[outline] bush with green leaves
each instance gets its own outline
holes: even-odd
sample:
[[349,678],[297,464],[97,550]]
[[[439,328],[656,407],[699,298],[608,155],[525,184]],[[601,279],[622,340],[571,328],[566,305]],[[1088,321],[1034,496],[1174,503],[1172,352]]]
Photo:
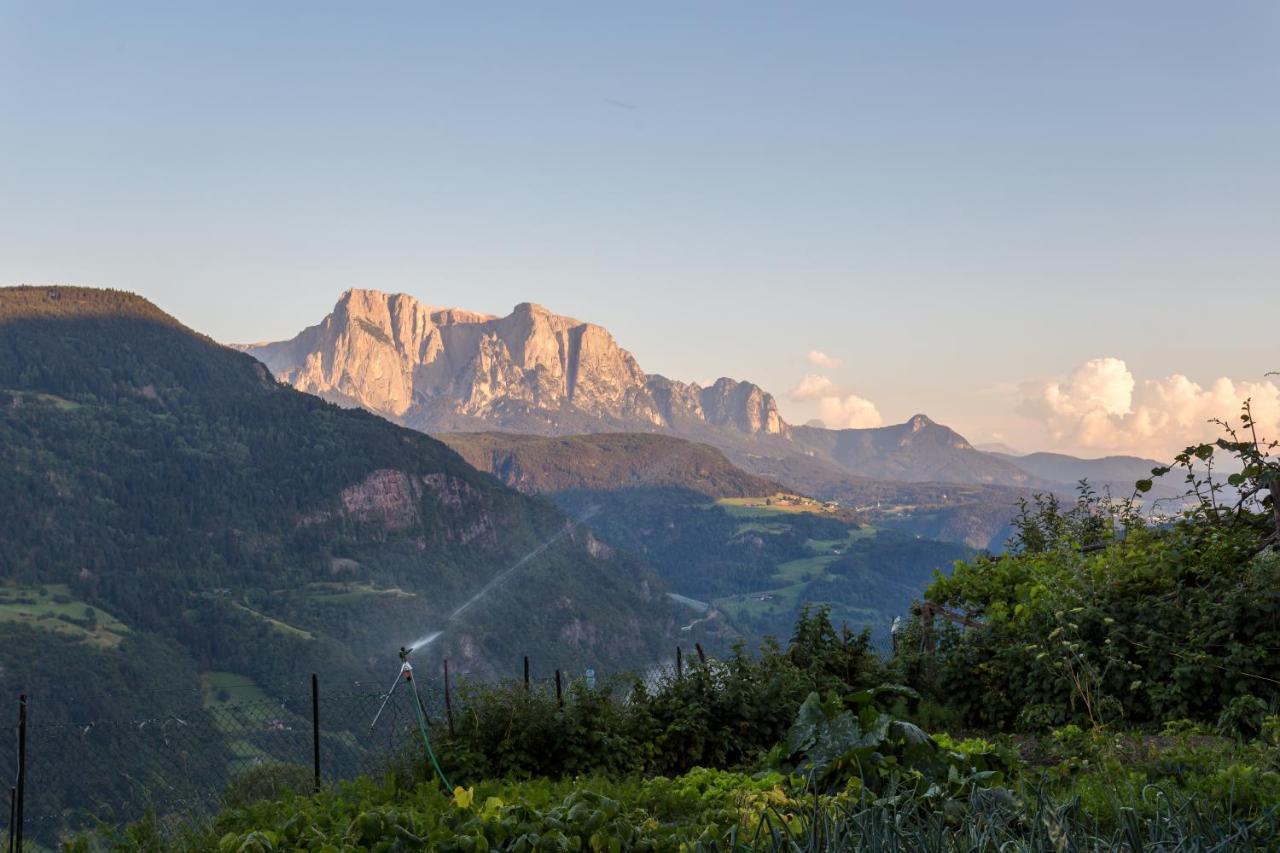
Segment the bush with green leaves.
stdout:
[[[606,773],[679,774],[699,765],[726,768],[745,766],[779,742],[792,724],[795,713],[810,692],[851,691],[879,682],[882,668],[867,635],[833,627],[826,608],[803,611],[787,649],[768,643],[757,657],[740,648],[726,660],[691,661],[681,676],[670,672],[656,683],[605,681],[591,688],[581,681],[571,685],[562,704],[547,690],[528,691],[518,681],[486,686],[463,683],[453,733],[436,731],[441,759],[450,779],[553,777]],[[425,773],[425,761],[413,760],[410,772]]]
[[958,565],[950,577],[936,579],[926,592],[926,599],[970,616],[977,625],[942,630],[936,651],[921,651],[921,625],[911,625],[899,647],[899,676],[958,712],[966,724],[1003,729],[1043,729],[1074,722],[1097,726],[1156,724],[1177,717],[1216,722],[1225,710],[1248,697],[1270,709],[1280,704],[1280,621],[1280,556],[1271,545],[1259,550],[1259,531],[1253,524],[1228,525],[1189,519],[1158,527],[1138,527],[1092,551],[1067,542],[1042,550],[989,557]]
[[914,694],[914,690],[896,685],[884,685],[841,696],[833,692],[824,698],[813,692],[808,696],[786,738],[771,754],[776,767],[804,779],[817,791],[867,791],[879,797],[890,790],[941,803],[968,795],[973,789],[1004,785],[1014,765],[1014,757],[980,740],[940,742],[912,722],[898,718],[881,707],[887,699]]

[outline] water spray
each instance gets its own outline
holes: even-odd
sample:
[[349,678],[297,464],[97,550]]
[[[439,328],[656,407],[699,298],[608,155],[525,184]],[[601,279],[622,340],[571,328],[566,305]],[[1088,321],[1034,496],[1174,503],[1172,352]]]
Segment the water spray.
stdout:
[[[443,634],[443,629],[426,634],[411,645],[401,647],[398,654],[401,662],[400,669],[391,687],[387,692],[370,726],[370,732],[375,727],[396,689],[402,682],[407,683],[413,694],[413,703],[420,733],[428,756],[438,776],[448,790],[453,788],[440,767],[430,743],[422,703],[413,674],[413,667],[408,658],[416,650],[425,649]],[[473,605],[499,586],[514,572],[528,563],[570,533],[576,525],[599,513],[600,507],[593,505],[585,510],[578,518],[568,521],[560,531],[541,543],[485,584],[479,591],[449,614],[447,623],[454,622]]]
[[[538,545],[489,581],[477,592],[451,612],[446,620],[446,626],[454,622],[473,606],[502,584],[510,575],[527,564],[570,533],[576,526],[597,514],[600,510],[599,505],[592,505],[576,518],[568,521],[561,530]],[[427,648],[445,632],[438,629],[419,638],[408,648],[410,652]]]

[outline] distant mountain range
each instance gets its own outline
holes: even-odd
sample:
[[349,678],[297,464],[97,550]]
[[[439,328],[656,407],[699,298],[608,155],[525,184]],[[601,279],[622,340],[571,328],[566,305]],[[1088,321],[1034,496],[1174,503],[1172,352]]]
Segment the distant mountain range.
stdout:
[[[533,303],[520,304],[506,317],[425,305],[409,295],[352,289],[344,293],[329,316],[287,341],[239,346],[264,362],[280,381],[346,406],[360,406],[408,426],[431,433],[500,432],[552,436],[623,432],[673,435],[716,447],[740,468],[812,495],[842,500],[888,489],[868,489],[869,483],[956,484],[993,489],[966,488],[962,502],[972,510],[959,526],[970,545],[1000,533],[994,521],[1032,491],[1069,491],[1084,476],[1122,492],[1157,463],[1125,456],[1090,461],[1057,454],[1016,455],[979,450],[953,430],[919,414],[902,424],[870,429],[831,429],[787,424],[772,395],[753,383],[723,377],[706,387],[644,372],[634,357],[603,327],[559,315]],[[932,507],[953,516],[958,506],[945,490],[934,490],[940,500]],[[657,464],[653,445],[632,445],[648,463]],[[954,526],[939,521],[939,531]],[[537,476],[526,466],[524,476]]]

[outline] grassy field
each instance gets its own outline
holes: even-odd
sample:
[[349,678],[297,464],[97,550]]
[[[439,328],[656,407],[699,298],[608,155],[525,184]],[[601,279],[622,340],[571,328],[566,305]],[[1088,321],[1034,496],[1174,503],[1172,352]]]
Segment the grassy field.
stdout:
[[777,494],[772,496],[740,498],[723,498],[716,501],[714,505],[722,508],[730,515],[743,518],[756,518],[779,514],[796,514],[801,513],[828,514],[833,511],[820,502],[810,498],[786,494]]
[[108,613],[72,596],[67,585],[42,585],[29,587],[0,587],[0,622],[15,622],[75,637],[93,645],[109,648],[117,647],[129,631],[129,627]]
[[256,617],[268,623],[275,629],[284,633],[310,640],[315,639],[315,635],[308,631],[294,626],[266,615],[239,602],[232,602],[233,606]]
[[[747,616],[757,618],[774,613],[786,613],[796,606],[797,602],[806,598],[809,584],[826,576],[826,567],[838,560],[848,546],[855,541],[875,536],[876,528],[865,526],[851,529],[845,540],[807,540],[805,546],[811,556],[782,563],[777,566],[773,579],[777,585],[749,593],[716,599],[713,605],[723,610],[731,617]],[[875,617],[875,612],[843,608],[838,615],[852,622]]]
[[346,603],[373,597],[413,598],[414,594],[396,587],[379,588],[367,583],[355,582],[314,582],[306,585],[297,591],[309,600],[327,603]]
[[269,763],[276,759],[254,744],[246,734],[257,731],[277,718],[284,724],[292,726],[304,726],[305,722],[279,707],[271,709],[271,721],[263,718],[264,709],[277,703],[250,678],[230,672],[212,671],[200,675],[203,708],[216,712],[212,717],[219,730],[226,736],[231,759],[241,767],[262,762]]
[[789,529],[786,524],[774,522],[770,522],[752,521],[741,524],[736,528],[735,535],[741,535],[747,533],[756,533],[768,535],[774,535],[783,534]]
[[270,697],[249,677],[228,672],[210,671],[200,676],[203,703],[206,708],[252,702],[263,702],[270,701]]
[[6,393],[35,402],[49,404],[62,411],[72,411],[80,408],[80,404],[52,394],[28,391],[4,389]]
[[874,537],[877,531],[875,527],[867,525],[850,530],[846,539],[830,540],[820,540],[810,539],[805,541],[805,547],[816,553],[835,553],[837,549],[841,552],[849,545],[858,540]]

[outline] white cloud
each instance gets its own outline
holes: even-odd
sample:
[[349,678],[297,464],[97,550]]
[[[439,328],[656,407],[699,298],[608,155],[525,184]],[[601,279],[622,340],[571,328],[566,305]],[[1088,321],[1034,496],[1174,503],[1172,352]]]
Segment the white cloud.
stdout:
[[1209,420],[1218,417],[1234,422],[1245,399],[1251,398],[1260,436],[1280,437],[1280,388],[1272,381],[1234,381],[1224,376],[1204,387],[1180,374],[1138,381],[1122,360],[1110,357],[1093,359],[1080,366],[1066,380],[1023,383],[1020,411],[1040,422],[1054,442],[1060,446],[1089,451],[1128,451],[1165,458],[1185,446],[1217,437],[1221,430]]
[[840,360],[816,349],[811,349],[808,353],[807,358],[810,363],[821,368],[832,369],[836,368],[840,366]]
[[823,420],[829,428],[864,428],[877,427],[883,425],[883,419],[873,403],[854,394],[842,396],[829,396],[821,398],[819,402]]
[[832,381],[827,377],[814,374],[810,374],[803,377],[797,386],[789,391],[789,398],[798,401],[807,401],[820,399],[824,397],[838,395],[838,391]]
[[838,387],[826,376],[810,374],[802,378],[798,385],[789,392],[790,399],[800,402],[817,402],[823,422],[830,428],[863,428],[879,426],[883,423],[882,417],[872,402]]

